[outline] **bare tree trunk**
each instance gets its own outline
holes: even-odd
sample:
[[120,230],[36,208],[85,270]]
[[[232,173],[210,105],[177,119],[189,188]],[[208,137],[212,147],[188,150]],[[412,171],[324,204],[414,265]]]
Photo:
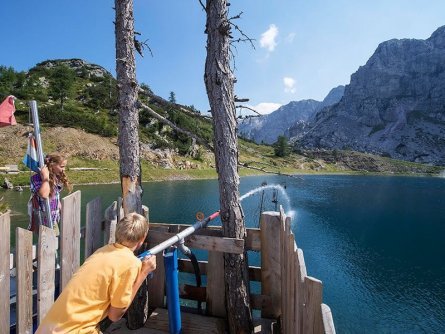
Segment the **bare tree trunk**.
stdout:
[[[207,54],[204,77],[213,119],[215,157],[219,183],[221,216],[224,236],[235,238],[245,238],[246,232],[243,219],[243,214],[239,198],[238,154],[236,128],[237,124],[234,97],[234,77],[230,67],[229,49],[230,45],[230,25],[227,15],[227,0],[207,0],[206,4],[207,18],[206,26],[207,40]],[[226,304],[230,333],[253,333],[252,319],[249,300],[248,269],[247,254],[226,254],[224,256],[225,262],[225,278]]]
[[[135,70],[134,39],[134,29],[133,0],[115,0],[115,8],[116,14],[115,25],[116,47],[116,67],[118,90],[119,126],[119,133],[118,137],[120,158],[120,172],[122,189],[123,207],[125,214],[133,212],[142,213],[142,208],[141,197],[142,189],[140,183],[141,171],[140,166],[139,133],[138,135],[139,119],[137,107],[138,87]],[[128,322],[131,329],[141,328],[147,319],[148,311],[147,285],[145,283],[138,292],[128,313]]]

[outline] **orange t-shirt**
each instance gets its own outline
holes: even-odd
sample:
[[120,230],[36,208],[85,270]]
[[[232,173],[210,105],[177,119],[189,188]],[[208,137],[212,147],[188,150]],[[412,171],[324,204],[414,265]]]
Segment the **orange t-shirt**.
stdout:
[[131,302],[132,287],[141,269],[141,262],[130,249],[122,245],[117,243],[107,245],[99,249],[87,259],[83,265],[78,269],[46,315],[37,330],[36,334],[63,333],[98,333],[97,324],[106,317],[110,305],[117,308],[126,308]]

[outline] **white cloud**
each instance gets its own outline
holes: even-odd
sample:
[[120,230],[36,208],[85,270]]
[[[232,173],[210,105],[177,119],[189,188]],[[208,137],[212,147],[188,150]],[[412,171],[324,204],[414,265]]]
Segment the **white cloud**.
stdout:
[[295,88],[296,83],[295,79],[294,79],[290,77],[285,77],[284,76],[283,81],[285,87],[284,91],[287,93],[292,93],[293,95],[296,91],[296,86]]
[[[248,107],[253,109],[259,113],[263,115],[268,114],[272,112],[277,110],[278,108],[282,106],[282,104],[269,102],[263,102],[254,106],[250,105]],[[256,115],[258,114],[256,114],[252,112],[252,114]],[[246,110],[247,111],[249,109],[245,109],[242,111]]]
[[290,44],[292,44],[295,38],[296,34],[297,33],[291,32],[293,33],[288,34],[286,38],[285,39],[286,42]]
[[278,35],[278,27],[273,24],[271,24],[268,30],[261,34],[260,45],[263,48],[267,48],[269,52],[270,51],[273,52],[277,44],[276,39]]

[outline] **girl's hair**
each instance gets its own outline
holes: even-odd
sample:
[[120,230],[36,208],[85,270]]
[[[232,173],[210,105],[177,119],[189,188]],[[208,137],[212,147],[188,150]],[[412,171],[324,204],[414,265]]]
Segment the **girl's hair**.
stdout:
[[147,219],[143,216],[139,214],[135,213],[131,213],[126,215],[118,222],[116,226],[115,237],[116,242],[123,244],[129,245],[134,245],[140,241],[145,236],[149,229],[149,224]]
[[52,172],[52,168],[53,166],[62,164],[63,162],[67,160],[65,157],[59,154],[48,154],[45,158],[45,165],[48,167],[49,173],[50,195],[52,196],[54,192],[54,188],[58,183],[62,183],[65,188],[70,192],[72,191],[72,186],[69,181],[67,176],[66,176],[65,172],[62,172],[58,177]]

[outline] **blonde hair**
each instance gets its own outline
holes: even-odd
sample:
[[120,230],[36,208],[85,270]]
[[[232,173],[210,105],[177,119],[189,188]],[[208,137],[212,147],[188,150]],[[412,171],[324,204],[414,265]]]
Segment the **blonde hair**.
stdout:
[[50,194],[52,197],[54,194],[54,188],[59,182],[70,192],[71,192],[73,187],[72,187],[65,172],[62,172],[60,176],[58,177],[53,173],[52,169],[54,165],[59,165],[63,163],[63,162],[67,160],[64,156],[60,154],[54,153],[55,154],[50,154],[46,155],[45,159],[45,163],[48,168],[49,172]]
[[118,222],[116,226],[115,239],[117,243],[124,244],[129,244],[133,245],[140,241],[148,232],[149,228],[149,224],[147,219],[143,216],[139,214],[135,213],[130,213],[125,216]]

